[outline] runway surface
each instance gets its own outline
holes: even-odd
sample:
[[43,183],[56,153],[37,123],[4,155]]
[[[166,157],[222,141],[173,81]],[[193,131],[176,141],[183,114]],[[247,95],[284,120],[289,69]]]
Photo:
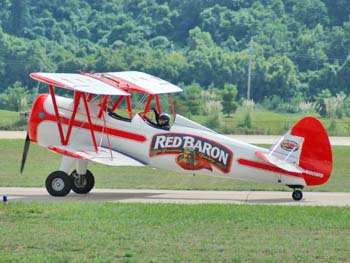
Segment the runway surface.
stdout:
[[7,195],[9,204],[12,202],[48,202],[77,201],[109,202],[154,203],[170,203],[193,204],[207,203],[228,204],[257,204],[280,205],[315,206],[337,206],[350,207],[350,193],[309,192],[304,192],[304,199],[297,202],[292,200],[291,196],[291,192],[273,191],[188,191],[166,190],[156,190],[106,189],[94,189],[91,193],[83,195],[79,195],[72,192],[65,197],[52,197],[47,193],[45,188],[0,187],[0,192],[1,196]]

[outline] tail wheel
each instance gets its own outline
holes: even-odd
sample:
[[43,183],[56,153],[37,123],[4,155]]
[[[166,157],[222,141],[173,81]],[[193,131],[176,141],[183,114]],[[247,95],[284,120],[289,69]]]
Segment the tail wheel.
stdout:
[[294,201],[299,201],[303,198],[303,194],[301,190],[294,190],[292,194],[292,197]]
[[87,170],[86,174],[80,175],[78,174],[76,170],[75,170],[71,173],[70,177],[71,185],[71,189],[76,193],[80,194],[84,194],[88,193],[93,189],[95,182],[93,174],[88,170]]
[[55,171],[50,174],[47,178],[45,184],[47,191],[53,196],[65,196],[70,192],[71,188],[71,184],[70,177],[65,172],[61,171]]

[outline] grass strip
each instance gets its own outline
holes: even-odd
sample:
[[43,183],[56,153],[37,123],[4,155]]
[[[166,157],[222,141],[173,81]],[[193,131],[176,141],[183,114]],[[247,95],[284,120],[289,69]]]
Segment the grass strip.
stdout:
[[0,210],[0,262],[156,262],[348,262],[350,255],[350,209],[330,207],[296,207],[204,204],[196,205],[150,204],[92,203],[69,202],[55,203],[10,203]]

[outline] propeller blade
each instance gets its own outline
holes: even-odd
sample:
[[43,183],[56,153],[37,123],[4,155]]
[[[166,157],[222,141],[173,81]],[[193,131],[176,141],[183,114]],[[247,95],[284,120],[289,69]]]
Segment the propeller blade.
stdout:
[[29,134],[27,131],[27,133],[24,146],[22,158],[20,172],[22,174],[26,160],[28,151],[29,150],[30,142]]

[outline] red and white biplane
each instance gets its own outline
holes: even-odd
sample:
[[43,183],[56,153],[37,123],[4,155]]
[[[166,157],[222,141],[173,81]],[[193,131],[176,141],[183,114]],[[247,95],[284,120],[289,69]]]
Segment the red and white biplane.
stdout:
[[[30,141],[64,156],[58,170],[51,173],[46,180],[47,191],[54,196],[65,196],[71,191],[84,194],[91,191],[95,182],[93,174],[87,169],[88,163],[92,162],[116,166],[126,165],[139,166],[148,165],[152,167],[191,172],[195,171],[203,174],[224,176],[238,179],[263,181],[290,186],[293,190],[293,200],[301,200],[303,196],[302,189],[306,186],[322,185],[329,179],[332,169],[332,153],[328,135],[320,122],[311,116],[301,120],[275,143],[269,150],[245,143],[217,133],[195,122],[175,113],[172,97],[173,93],[182,92],[181,88],[166,81],[142,72],[128,71],[90,74],[46,73],[31,73],[31,77],[48,85],[50,93],[39,95],[33,105],[29,118],[27,135],[22,160],[21,173],[25,163]],[[159,114],[164,111],[165,103],[171,113],[171,124],[167,126],[159,125],[148,117],[152,105]],[[56,95],[55,87],[71,90],[74,94],[74,99]],[[134,105],[132,97],[144,97],[143,109]],[[168,100],[163,99],[164,95],[169,96]],[[76,169],[72,168],[76,161]]]

